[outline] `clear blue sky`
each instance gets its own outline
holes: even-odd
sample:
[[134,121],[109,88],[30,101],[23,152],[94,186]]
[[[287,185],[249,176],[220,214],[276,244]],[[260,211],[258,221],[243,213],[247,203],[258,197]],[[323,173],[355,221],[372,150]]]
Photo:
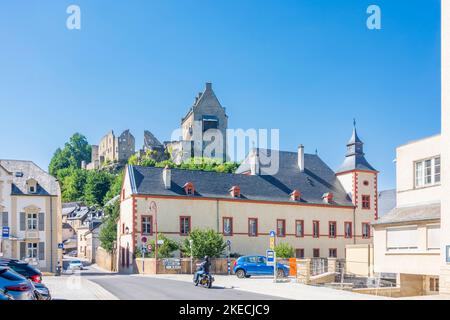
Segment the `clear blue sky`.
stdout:
[[[353,118],[357,118],[360,137],[364,140],[367,159],[381,172],[380,189],[395,187],[395,147],[408,141],[440,132],[440,1],[436,0],[266,0],[171,0],[113,1],[71,0],[39,1],[11,0],[0,3],[0,158],[30,159],[46,168],[54,151],[75,132],[82,132],[94,145],[110,129],[120,132],[129,127],[137,138],[137,147],[142,145],[144,129],[150,129],[161,141],[168,140],[173,129],[179,127],[180,119],[191,105],[196,93],[202,90],[205,82],[210,81],[223,106],[227,108],[230,128],[280,128],[282,150],[294,150],[301,142],[310,154],[317,148],[321,157],[335,170],[344,158],[345,144],[350,136]],[[382,9],[382,31],[371,31],[366,28],[366,8],[375,2]],[[82,9],[82,30],[72,32],[66,28],[66,7],[77,3]]]

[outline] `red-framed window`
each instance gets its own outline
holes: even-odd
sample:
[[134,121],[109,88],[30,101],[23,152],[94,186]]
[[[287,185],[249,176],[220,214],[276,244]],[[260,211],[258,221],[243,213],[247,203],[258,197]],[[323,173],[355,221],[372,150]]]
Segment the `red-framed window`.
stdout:
[[329,238],[336,238],[337,236],[337,222],[335,221],[330,221],[329,224]]
[[251,237],[257,237],[258,235],[258,219],[256,218],[249,218],[248,221],[248,235]]
[[366,210],[370,210],[370,195],[362,195],[362,209]]
[[303,248],[299,248],[295,250],[296,258],[298,259],[302,259],[306,256],[304,254],[304,250]]
[[180,219],[180,235],[186,236],[189,235],[189,234],[191,230],[191,217],[189,216],[181,216]]
[[316,258],[320,258],[320,249],[318,248],[314,248],[313,251],[313,257]]
[[233,218],[231,217],[223,217],[223,235],[226,236],[232,236],[233,234]]
[[153,217],[148,215],[146,216],[142,216],[141,219],[141,231],[143,235],[152,235],[153,233]]
[[304,237],[304,220],[296,220],[295,224],[296,226],[295,233],[296,231],[296,237]]
[[329,251],[329,257],[332,258],[337,258],[337,249],[335,248],[330,248]]
[[320,221],[315,220],[314,222],[313,220],[313,238],[319,238],[320,236]]
[[286,220],[282,219],[277,219],[277,237],[285,237],[286,235]]
[[371,235],[371,228],[370,223],[362,223],[362,238],[365,239],[370,239]]
[[353,237],[352,222],[344,222],[344,234],[345,238],[349,238],[348,239]]

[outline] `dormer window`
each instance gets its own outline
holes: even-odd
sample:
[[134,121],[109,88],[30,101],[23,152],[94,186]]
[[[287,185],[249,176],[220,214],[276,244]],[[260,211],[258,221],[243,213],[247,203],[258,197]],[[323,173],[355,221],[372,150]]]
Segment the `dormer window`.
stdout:
[[238,186],[233,186],[229,191],[231,196],[235,198],[239,198],[240,196],[240,187]]
[[328,204],[331,204],[333,201],[333,193],[329,192],[330,193],[325,193],[322,197],[324,202]]
[[290,194],[291,200],[292,201],[300,201],[301,198],[301,194],[299,190],[295,190]]
[[195,190],[194,186],[192,182],[187,182],[183,187],[185,191],[186,195],[193,195],[195,194]]
[[26,183],[27,187],[27,190],[29,194],[33,194],[37,192],[37,181],[33,179],[28,179]]

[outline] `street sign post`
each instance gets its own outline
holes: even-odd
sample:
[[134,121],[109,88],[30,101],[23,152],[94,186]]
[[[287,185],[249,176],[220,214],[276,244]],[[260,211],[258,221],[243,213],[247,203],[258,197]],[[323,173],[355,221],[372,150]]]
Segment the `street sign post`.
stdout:
[[2,227],[2,238],[9,238],[10,234],[10,228],[8,227]]
[[276,254],[275,250],[276,240],[276,232],[272,230],[269,234],[269,246],[270,250],[267,250],[273,252],[273,257],[274,265],[273,263],[274,275],[274,281],[276,284],[277,280],[277,271]]

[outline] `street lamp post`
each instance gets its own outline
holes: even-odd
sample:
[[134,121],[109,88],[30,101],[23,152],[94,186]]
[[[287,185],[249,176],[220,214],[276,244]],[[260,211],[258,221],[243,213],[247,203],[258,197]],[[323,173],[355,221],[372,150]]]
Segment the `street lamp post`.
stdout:
[[191,255],[191,259],[190,264],[191,274],[193,274],[193,241],[191,238],[189,241],[190,245]]
[[158,231],[157,214],[157,206],[155,202],[153,200],[150,204],[150,211],[153,212],[154,212],[155,218],[155,260],[157,260],[158,252]]

